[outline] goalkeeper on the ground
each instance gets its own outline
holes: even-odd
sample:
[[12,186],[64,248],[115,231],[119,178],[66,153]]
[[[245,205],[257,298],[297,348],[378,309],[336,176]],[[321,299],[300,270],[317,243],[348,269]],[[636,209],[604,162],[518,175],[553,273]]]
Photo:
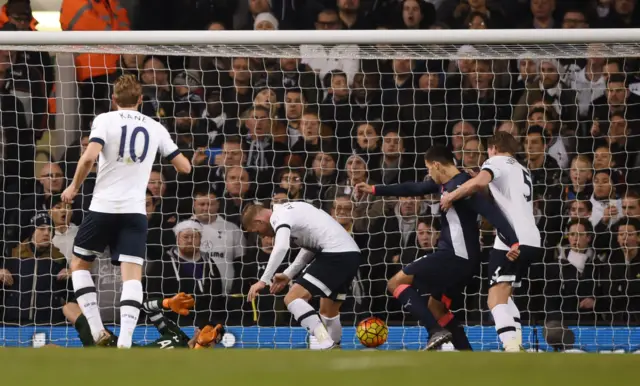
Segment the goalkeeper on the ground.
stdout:
[[[193,307],[195,302],[193,297],[184,293],[180,293],[171,298],[159,299],[148,299],[143,304],[143,310],[148,314],[149,318],[160,333],[160,337],[153,342],[141,347],[153,347],[162,349],[185,348],[197,349],[211,347],[220,342],[224,334],[224,326],[210,322],[200,329],[196,328],[192,339],[187,335],[172,321],[164,316],[163,311],[168,310],[175,312],[181,315],[187,315]],[[67,303],[63,308],[64,313],[67,318],[74,326],[84,347],[96,346],[87,320],[76,303]],[[117,337],[109,331],[112,337],[100,345],[106,347],[117,347]]]

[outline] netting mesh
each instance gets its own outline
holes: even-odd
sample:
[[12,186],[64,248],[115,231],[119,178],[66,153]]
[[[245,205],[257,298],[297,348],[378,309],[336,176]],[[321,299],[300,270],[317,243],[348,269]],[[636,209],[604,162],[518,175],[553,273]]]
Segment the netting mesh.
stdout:
[[[486,158],[486,139],[499,129],[513,133],[523,145],[518,157],[532,172],[536,221],[544,237],[545,257],[532,265],[524,284],[515,294],[524,324],[533,326],[525,331],[525,346],[537,348],[545,324],[574,328],[580,348],[634,350],[640,343],[636,328],[640,320],[640,263],[634,219],[640,217],[638,140],[640,111],[639,43],[614,44],[434,45],[329,46],[259,45],[37,46],[1,45],[1,83],[3,256],[0,262],[2,345],[29,344],[38,332],[56,344],[78,345],[76,334],[66,323],[61,306],[72,299],[67,267],[76,230],[89,206],[96,176],[93,171],[72,208],[64,208],[57,196],[71,180],[95,115],[111,110],[111,86],[120,73],[135,73],[143,85],[142,112],[164,124],[193,164],[193,173],[181,177],[159,159],[151,176],[147,201],[149,232],[144,281],[147,296],[171,296],[180,291],[194,293],[197,309],[188,317],[174,318],[187,329],[211,318],[230,326],[237,344],[249,347],[307,347],[305,331],[273,328],[295,326],[280,296],[262,294],[255,305],[245,302],[247,290],[263,273],[274,241],[243,231],[239,215],[246,204],[304,200],[328,212],[353,235],[366,257],[342,310],[342,323],[347,326],[374,314],[391,325],[389,348],[418,348],[427,335],[386,291],[387,280],[405,265],[434,249],[440,232],[438,197],[361,199],[353,194],[357,182],[388,184],[423,180],[426,175],[422,154],[436,143],[451,147],[461,168],[475,173]],[[488,276],[486,260],[453,306],[458,317],[466,323],[473,347],[486,350],[499,347],[486,306]],[[117,324],[121,281],[105,255],[94,270],[104,321]],[[205,225],[199,245],[182,240],[173,233],[174,226],[193,217]],[[183,263],[196,253],[207,263],[200,279]],[[482,246],[486,255],[493,244],[494,231],[482,220]],[[136,339],[146,343],[158,337],[152,328],[139,328]],[[352,331],[342,343],[357,346]]]
[[[323,45],[327,51],[332,51],[331,57],[335,59],[414,59],[418,60],[433,59],[446,59],[453,60],[461,58],[511,59],[526,56],[533,58],[567,58],[612,57],[618,58],[635,57],[640,54],[640,43],[594,43],[522,44],[473,44],[474,51],[460,52],[461,44],[413,44],[399,45],[389,44],[367,45]],[[172,56],[197,56],[275,58],[300,58],[300,45],[252,44],[173,45],[24,45],[0,43],[0,49],[67,53],[134,54]],[[326,57],[327,53],[318,50],[304,52],[305,57]],[[337,46],[340,50],[331,50]]]

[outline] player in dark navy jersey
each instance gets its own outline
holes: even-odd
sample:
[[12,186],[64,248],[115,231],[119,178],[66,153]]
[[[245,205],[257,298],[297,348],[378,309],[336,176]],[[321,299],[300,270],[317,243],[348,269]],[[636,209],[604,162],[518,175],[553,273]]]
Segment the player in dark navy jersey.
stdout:
[[[441,213],[442,228],[436,251],[420,258],[405,267],[388,281],[388,290],[403,304],[404,308],[416,316],[429,332],[430,336],[426,349],[431,350],[441,347],[444,343],[451,342],[457,350],[470,350],[471,347],[462,326],[454,317],[449,309],[452,296],[460,294],[480,264],[480,235],[478,221],[478,215],[484,216],[497,230],[498,235],[510,248],[509,254],[516,257],[519,253],[518,239],[515,232],[500,210],[490,201],[480,194],[474,194],[466,199],[455,202],[450,209]],[[412,197],[453,191],[459,186],[471,178],[467,173],[461,173],[455,165],[453,153],[447,148],[436,146],[429,149],[425,155],[425,164],[429,171],[430,181],[398,184],[386,186],[382,185],[373,186],[362,183],[356,186],[357,192],[372,194],[378,196],[399,196]],[[418,291],[431,294],[427,306]]]

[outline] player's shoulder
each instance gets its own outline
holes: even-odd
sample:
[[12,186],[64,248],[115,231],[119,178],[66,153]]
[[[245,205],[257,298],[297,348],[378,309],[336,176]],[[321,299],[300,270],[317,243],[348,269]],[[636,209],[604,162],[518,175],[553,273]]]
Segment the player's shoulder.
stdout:
[[99,114],[93,119],[92,124],[92,129],[99,128],[100,128],[107,125],[113,120],[117,113],[116,111],[109,111],[111,112],[106,112]]

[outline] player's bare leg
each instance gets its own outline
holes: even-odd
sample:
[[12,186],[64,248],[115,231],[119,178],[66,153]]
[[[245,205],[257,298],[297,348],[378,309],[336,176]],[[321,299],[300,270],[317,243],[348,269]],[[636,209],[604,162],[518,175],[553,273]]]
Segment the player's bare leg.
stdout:
[[105,329],[101,319],[100,312],[97,300],[97,295],[95,285],[92,277],[90,271],[93,263],[84,260],[74,255],[70,264],[72,283],[78,305],[82,313],[86,318],[89,325],[94,342],[98,345],[102,345],[107,343],[110,337],[108,333]]
[[433,341],[431,345],[427,344],[427,349],[434,349],[451,340],[451,333],[439,326],[434,316],[427,305],[427,301],[417,292],[413,285],[414,276],[405,274],[402,270],[391,278],[388,282],[387,289],[393,296],[400,301],[404,308],[417,318],[430,334],[429,342]]
[[[519,315],[519,310],[517,314],[518,323],[516,323],[516,317],[512,316],[514,315],[513,307],[517,312],[517,308],[511,299],[512,289],[511,283],[507,282],[502,282],[494,284],[489,290],[487,304],[493,316],[496,330],[501,341],[505,351],[510,352],[515,352],[520,351],[522,344],[521,329],[516,328],[516,325],[520,326]],[[508,305],[510,300],[513,306]]]
[[319,315],[308,302],[312,297],[311,293],[299,284],[294,284],[290,289],[284,299],[285,304],[289,311],[300,324],[307,329],[309,333],[314,335],[318,341],[319,349],[330,349],[334,347],[335,343],[321,320]]
[[335,301],[328,298],[321,298],[319,310],[321,320],[325,325],[332,339],[336,345],[340,345],[342,334],[342,327],[340,319],[340,310],[342,303],[341,301]]
[[141,282],[142,274],[142,265],[137,263],[123,261],[121,264],[121,272],[123,283],[120,305],[121,327],[117,345],[118,348],[130,348],[132,344],[132,339],[133,333],[137,324],[143,299],[143,291]]

